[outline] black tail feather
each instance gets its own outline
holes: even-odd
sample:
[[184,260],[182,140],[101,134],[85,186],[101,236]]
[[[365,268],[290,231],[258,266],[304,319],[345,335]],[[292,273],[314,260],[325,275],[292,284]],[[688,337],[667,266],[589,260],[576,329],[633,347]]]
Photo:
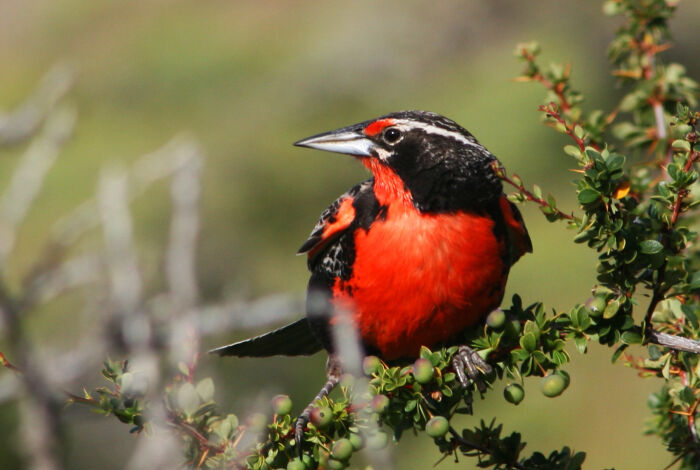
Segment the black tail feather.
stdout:
[[310,355],[320,351],[323,347],[313,334],[306,317],[295,322],[265,334],[214,349],[208,352],[224,356],[253,357],[267,357],[277,355],[295,356],[304,355]]

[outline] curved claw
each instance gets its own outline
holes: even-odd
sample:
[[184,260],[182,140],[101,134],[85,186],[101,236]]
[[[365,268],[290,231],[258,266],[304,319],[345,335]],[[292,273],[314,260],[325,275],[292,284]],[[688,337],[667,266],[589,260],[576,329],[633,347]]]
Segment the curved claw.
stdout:
[[304,435],[304,431],[307,423],[309,422],[310,418],[311,411],[313,410],[315,400],[305,408],[298,418],[295,424],[295,444],[296,442],[298,456],[301,458],[303,453],[302,448],[302,443]]
[[475,350],[465,345],[460,345],[457,352],[452,359],[452,365],[459,381],[463,388],[467,388],[471,382],[474,382],[479,392],[484,393],[487,387],[483,380],[482,376],[488,374],[492,371],[492,367],[481,358]]
[[327,381],[311,403],[307,406],[300,415],[295,424],[295,441],[297,448],[298,456],[302,457],[303,452],[302,447],[304,432],[306,425],[309,421],[316,402],[329,394],[337,385],[340,381],[340,377],[342,369],[338,358],[331,354],[328,359],[326,367],[327,371]]

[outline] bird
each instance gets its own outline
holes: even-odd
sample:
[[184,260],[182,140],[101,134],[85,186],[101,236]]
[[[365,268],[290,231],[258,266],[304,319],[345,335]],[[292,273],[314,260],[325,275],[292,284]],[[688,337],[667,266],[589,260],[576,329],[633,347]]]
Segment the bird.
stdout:
[[295,425],[295,437],[300,453],[304,431],[316,401],[327,395],[339,382],[344,367],[333,334],[333,325],[349,315],[363,354],[375,355],[389,363],[416,359],[422,347],[459,346],[451,362],[460,383],[465,387],[492,367],[464,342],[464,333],[483,324],[487,315],[500,306],[511,266],[524,254],[532,251],[532,243],[520,211],[506,197],[495,167],[501,163],[469,131],[444,116],[426,111],[400,111],[300,140],[293,145],[354,156],[368,169],[372,176],[349,189],[325,210],[297,253],[308,255],[309,278],[305,317],[271,332],[209,351],[222,356],[254,357],[311,355],[324,349],[329,353],[326,368],[327,380],[318,395],[301,414]]

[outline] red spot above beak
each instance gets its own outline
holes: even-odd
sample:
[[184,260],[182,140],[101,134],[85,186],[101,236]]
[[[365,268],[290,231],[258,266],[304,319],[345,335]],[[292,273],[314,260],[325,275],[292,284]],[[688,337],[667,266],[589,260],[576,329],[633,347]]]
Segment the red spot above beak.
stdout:
[[374,136],[380,133],[384,129],[394,124],[396,122],[392,119],[382,119],[373,122],[364,128],[364,133],[369,136]]

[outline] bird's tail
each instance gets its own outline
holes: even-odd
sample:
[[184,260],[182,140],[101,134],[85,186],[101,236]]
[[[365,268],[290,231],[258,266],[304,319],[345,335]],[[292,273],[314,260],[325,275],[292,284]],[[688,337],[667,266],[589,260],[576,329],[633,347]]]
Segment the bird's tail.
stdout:
[[324,348],[314,335],[306,318],[303,318],[295,322],[262,335],[210,350],[209,352],[223,356],[254,357],[267,357],[277,355],[295,356],[304,355],[311,355]]

